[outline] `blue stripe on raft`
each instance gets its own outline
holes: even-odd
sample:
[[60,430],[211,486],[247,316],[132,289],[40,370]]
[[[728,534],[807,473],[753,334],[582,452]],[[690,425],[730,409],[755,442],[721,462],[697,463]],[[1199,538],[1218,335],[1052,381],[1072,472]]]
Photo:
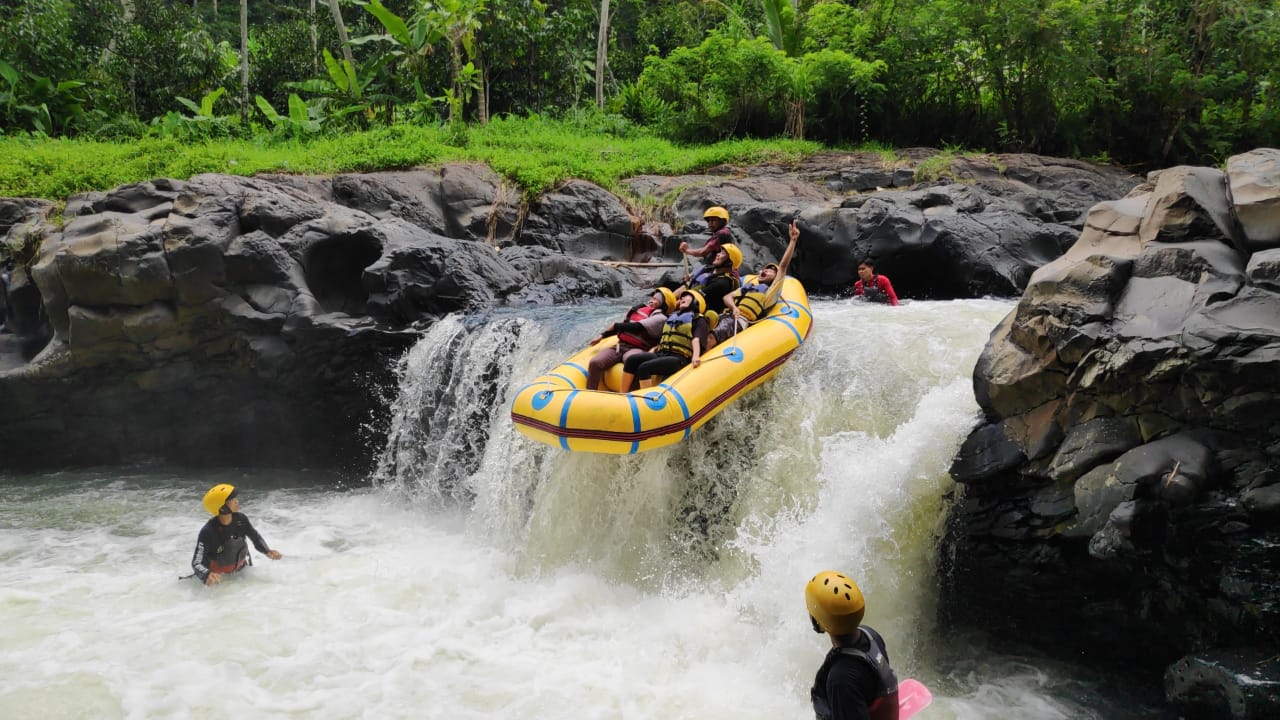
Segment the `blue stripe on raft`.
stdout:
[[588,373],[587,369],[575,363],[567,362],[562,365],[569,367],[571,367],[582,373],[584,380],[588,377]]
[[[682,420],[688,420],[690,416],[688,405],[680,394],[671,386],[664,383],[660,386],[665,389],[665,392],[670,394],[679,403],[683,416]],[[691,433],[691,429],[687,426],[684,431],[683,438],[687,438]]]
[[[579,392],[573,389],[566,397],[563,404],[560,419],[560,429],[565,429],[571,403],[574,397]],[[568,439],[563,434],[560,438],[560,442],[562,449],[569,450]]]
[[[627,398],[630,406],[633,420],[633,430],[638,433],[642,428],[637,399],[634,395],[628,394]],[[636,440],[632,442],[629,454],[636,454],[639,450],[639,441]]]
[[565,376],[560,374],[552,373],[550,376],[561,380],[567,385],[572,388],[577,388],[575,381]]
[[766,319],[767,321],[771,321],[779,323],[790,330],[797,340],[797,344],[803,344],[803,338],[799,332],[791,322],[779,316],[773,316]]

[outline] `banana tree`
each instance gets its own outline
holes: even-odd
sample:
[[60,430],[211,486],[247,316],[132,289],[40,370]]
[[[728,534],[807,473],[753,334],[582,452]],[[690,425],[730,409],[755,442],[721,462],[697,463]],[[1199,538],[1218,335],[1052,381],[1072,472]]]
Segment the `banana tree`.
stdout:
[[483,75],[476,70],[474,63],[476,56],[475,36],[481,27],[481,19],[486,9],[487,0],[422,0],[414,19],[438,29],[449,42],[451,66],[451,100],[449,110],[449,121],[452,126],[462,121],[462,109],[475,92],[483,93]]
[[760,0],[770,41],[776,48],[785,52],[788,57],[795,57],[800,54],[802,35],[800,24],[798,2],[794,0]]
[[346,27],[342,17],[339,5],[339,0],[330,0],[329,2],[331,11],[340,42],[344,58],[346,62],[353,66],[355,64],[351,49]]
[[486,0],[417,0],[413,15],[406,21],[387,8],[378,0],[369,0],[363,7],[377,18],[387,32],[380,38],[390,40],[398,47],[389,54],[390,62],[403,60],[403,66],[409,73],[419,91],[426,80],[427,57],[434,53],[436,44],[447,42],[450,53],[450,88],[444,95],[448,99],[450,124],[461,123],[463,108],[475,92],[483,92],[483,74],[477,70],[474,63],[476,56],[475,36],[481,25],[481,18],[486,9]]

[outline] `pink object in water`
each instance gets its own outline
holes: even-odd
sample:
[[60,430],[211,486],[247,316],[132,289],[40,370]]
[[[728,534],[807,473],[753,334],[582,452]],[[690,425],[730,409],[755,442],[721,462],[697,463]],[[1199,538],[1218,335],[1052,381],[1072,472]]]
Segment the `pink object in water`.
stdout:
[[915,679],[907,679],[900,682],[898,687],[899,699],[899,720],[906,720],[922,709],[928,706],[932,700],[932,695],[928,688]]

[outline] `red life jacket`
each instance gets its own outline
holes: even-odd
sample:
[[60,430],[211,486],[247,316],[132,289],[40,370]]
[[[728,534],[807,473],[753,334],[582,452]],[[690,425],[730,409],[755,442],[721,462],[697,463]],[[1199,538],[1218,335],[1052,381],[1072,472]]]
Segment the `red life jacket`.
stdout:
[[234,573],[244,568],[247,564],[247,560],[242,559],[233,565],[229,565],[221,563],[215,560],[209,561],[209,568],[210,572],[222,574]]
[[[617,335],[620,342],[636,347],[647,350],[654,345],[654,340],[641,337],[631,333],[622,332]],[[640,322],[649,317],[655,309],[646,304],[634,308],[627,313],[626,322]]]
[[871,720],[899,720],[899,694],[896,690],[889,694],[879,697],[868,706],[868,710]]

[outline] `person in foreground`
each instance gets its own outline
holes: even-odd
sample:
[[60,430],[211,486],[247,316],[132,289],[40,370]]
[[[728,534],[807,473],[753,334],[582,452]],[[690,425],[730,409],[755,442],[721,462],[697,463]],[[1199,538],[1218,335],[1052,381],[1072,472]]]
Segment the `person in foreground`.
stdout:
[[855,297],[860,297],[868,301],[881,303],[895,306],[899,304],[896,294],[888,278],[883,275],[875,274],[874,263],[868,259],[858,264],[857,271],[860,279],[855,282],[853,293]]
[[[613,324],[590,342],[595,345],[607,337],[617,336],[617,342],[598,351],[588,363],[587,390],[598,390],[608,369],[631,355],[648,351],[658,344],[667,318],[667,314],[673,312],[677,303],[675,293],[668,288],[660,287],[655,289],[646,303],[632,308],[626,314],[623,321]],[[630,387],[618,388],[618,392],[629,392]]]
[[203,506],[212,516],[201,529],[191,563],[195,575],[206,587],[220,583],[225,575],[236,572],[252,564],[245,538],[250,539],[257,550],[273,560],[282,558],[281,553],[270,548],[245,515],[239,512],[240,506],[237,489],[229,484],[219,484],[208,490],[203,499]]
[[832,645],[816,675],[811,697],[817,720],[899,720],[899,691],[897,678],[891,667],[883,638],[874,630],[861,624],[865,609],[864,599],[857,585],[845,575],[832,571],[824,571],[813,577],[805,587],[805,600],[814,631],[829,634]]

